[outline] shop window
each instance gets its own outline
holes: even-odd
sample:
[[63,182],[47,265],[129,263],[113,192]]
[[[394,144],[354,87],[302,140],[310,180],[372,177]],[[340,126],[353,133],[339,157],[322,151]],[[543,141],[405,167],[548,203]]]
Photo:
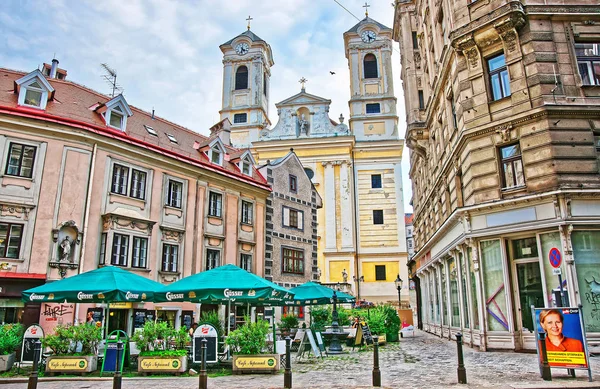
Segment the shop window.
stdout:
[[512,145],[506,146],[500,148],[500,153],[502,174],[503,188],[510,188],[523,186],[525,185],[525,181],[520,145],[517,143]]
[[487,59],[488,70],[489,74],[489,80],[492,93],[492,97],[494,101],[510,96],[510,82],[504,54],[501,54]]
[[20,255],[20,248],[22,240],[23,225],[19,224],[4,223],[0,223],[0,257],[5,258],[18,259]]
[[440,284],[441,292],[441,298],[440,305],[441,313],[440,311],[441,321],[441,325],[448,325],[448,298],[446,286],[447,284],[446,273],[446,269],[443,263],[442,266],[437,270],[440,272],[441,286]]
[[582,82],[583,85],[600,85],[600,42],[587,42],[585,43],[575,43],[575,51],[577,58],[578,67]]
[[488,313],[487,318],[487,328],[491,331],[508,331],[508,316],[506,298],[507,287],[504,283],[503,261],[500,240],[480,241],[481,253],[481,273],[484,278],[484,295],[485,309]]
[[476,278],[475,265],[473,260],[472,251],[471,247],[467,247],[467,256],[469,272],[470,280],[470,291],[473,310],[473,329],[480,329],[479,313],[478,308],[478,301],[476,283]]
[[179,246],[171,244],[163,244],[162,259],[162,263],[161,270],[164,272],[172,272],[174,273],[178,271],[178,256]]
[[[595,230],[581,231],[574,230],[571,235],[577,281],[581,303],[584,306],[582,310],[584,317],[585,328],[588,333],[596,333],[600,332],[600,322],[598,319],[600,316],[600,294],[597,292],[600,288],[600,257],[597,255],[600,250],[600,231]],[[592,249],[587,249],[591,246]]]
[[206,269],[204,270],[208,270],[213,269],[220,266],[220,252],[219,250],[207,249],[206,252]]
[[384,265],[375,265],[375,280],[378,281],[385,281],[387,280],[386,273],[386,266]]
[[283,262],[282,260],[283,273],[304,274],[304,253],[303,251],[287,248],[282,248],[282,254]]
[[469,290],[468,285],[467,266],[465,258],[461,251],[458,254],[458,264],[460,268],[460,273],[462,289],[463,305],[465,328],[470,328],[470,322],[469,317],[470,319],[469,305],[468,303],[469,299],[468,292]]
[[449,279],[450,292],[450,296],[451,322],[451,327],[460,327],[460,309],[458,291],[458,271],[455,260],[451,257],[448,261]]
[[511,241],[512,249],[512,253],[513,259],[538,258],[538,252],[537,241],[536,237],[529,237],[531,238],[517,239]]
[[36,153],[36,147],[34,146],[25,145],[11,142],[9,147],[8,156],[5,173],[7,175],[28,178],[32,178],[34,161]]
[[213,192],[209,192],[209,210],[208,215],[214,217],[218,217],[220,218],[222,214],[222,195],[218,193]]

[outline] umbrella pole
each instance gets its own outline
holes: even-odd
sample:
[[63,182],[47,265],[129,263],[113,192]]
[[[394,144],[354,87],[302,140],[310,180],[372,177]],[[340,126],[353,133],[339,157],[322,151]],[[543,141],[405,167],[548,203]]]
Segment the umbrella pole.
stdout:
[[106,317],[105,322],[105,339],[108,339],[109,324],[110,312],[110,303],[107,303]]
[[228,303],[228,310],[227,315],[228,329],[227,333],[229,336],[230,330],[231,319],[230,321],[231,314],[231,300],[229,300]]

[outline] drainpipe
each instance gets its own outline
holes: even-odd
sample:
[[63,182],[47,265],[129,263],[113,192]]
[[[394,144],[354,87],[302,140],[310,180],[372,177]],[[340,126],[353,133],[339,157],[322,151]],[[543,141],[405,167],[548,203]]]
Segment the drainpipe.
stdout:
[[351,155],[352,168],[353,182],[353,190],[354,210],[355,210],[353,226],[354,234],[354,243],[355,247],[354,256],[354,265],[356,278],[357,294],[357,302],[361,301],[360,300],[360,271],[358,252],[359,248],[358,243],[358,231],[357,224],[359,221],[358,205],[357,192],[357,171],[355,167],[354,154],[354,150],[352,150]]
[[60,62],[56,59],[54,59],[53,58],[50,72],[49,77],[51,79],[57,78],[56,75],[57,71],[57,67],[59,63]]
[[192,255],[191,274],[195,274],[197,259],[197,253],[198,241],[197,237],[198,231],[198,210],[200,198],[199,197],[199,176],[196,181],[195,195],[194,212],[193,236],[192,244],[193,248]]
[[[92,191],[94,179],[94,169],[96,161],[97,149],[97,145],[98,144],[94,143],[89,171],[88,176],[89,177],[87,189],[86,200],[83,224],[82,233],[83,233],[81,250],[80,255],[79,263],[78,274],[81,274],[84,267],[85,252],[87,244],[87,240],[89,223],[89,216],[91,205],[91,201]],[[79,304],[75,304],[75,320],[78,320],[79,314]],[[54,65],[54,61],[59,62],[53,59],[53,67]]]

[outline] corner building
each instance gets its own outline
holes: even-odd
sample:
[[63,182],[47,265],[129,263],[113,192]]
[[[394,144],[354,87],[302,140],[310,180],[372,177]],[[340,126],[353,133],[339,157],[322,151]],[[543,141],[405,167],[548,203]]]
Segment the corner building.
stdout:
[[407,0],[395,2],[394,39],[400,42],[402,74],[407,116],[406,142],[410,150],[413,195],[415,254],[408,267],[420,295],[419,326],[442,337],[453,338],[457,332],[463,333],[465,342],[481,349],[535,350],[535,330],[530,307],[552,307],[560,303],[559,282],[548,259],[550,249],[557,248],[562,256],[561,272],[568,306],[583,305],[588,342],[593,348],[600,340],[600,255],[600,180],[598,160],[600,153],[600,7],[596,1],[454,1]]

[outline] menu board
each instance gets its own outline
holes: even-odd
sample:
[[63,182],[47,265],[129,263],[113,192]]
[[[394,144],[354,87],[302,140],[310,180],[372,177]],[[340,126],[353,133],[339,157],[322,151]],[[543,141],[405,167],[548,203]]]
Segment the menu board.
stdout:
[[[21,362],[27,362],[34,363],[35,344],[38,340],[42,340],[44,336],[43,329],[39,325],[35,324],[28,327],[24,334],[23,339],[21,357]],[[41,351],[38,360],[39,363],[41,360]]]
[[138,309],[134,309],[133,318],[133,326],[134,330],[143,328],[146,321],[154,321],[155,317],[155,311],[153,310]]
[[372,345],[373,343],[373,338],[369,327],[367,323],[363,321],[361,321],[359,327],[358,327],[355,339],[355,345],[361,345],[364,338],[364,342],[368,345]]

